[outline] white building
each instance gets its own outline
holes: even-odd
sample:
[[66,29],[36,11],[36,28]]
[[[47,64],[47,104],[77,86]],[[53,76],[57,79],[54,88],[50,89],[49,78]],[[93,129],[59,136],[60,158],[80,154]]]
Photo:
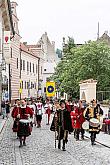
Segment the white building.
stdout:
[[21,98],[30,97],[37,97],[38,93],[38,66],[39,58],[30,50],[29,50],[27,46],[21,43],[20,47],[20,51],[21,65],[21,74],[20,72],[21,86],[22,91],[21,94]]
[[54,41],[50,42],[49,38],[46,32],[45,31],[45,35],[44,33],[41,38],[38,42],[39,45],[39,42],[42,46],[43,52],[44,52],[44,56],[43,71],[43,78],[42,89],[42,93],[45,97],[46,82],[47,80],[48,82],[48,78],[49,78],[53,75],[56,65],[57,67],[57,63],[58,61],[57,56],[55,52],[55,43]]
[[39,85],[39,95],[41,95],[45,96],[46,86],[46,82],[48,79],[49,78],[53,75],[55,67],[56,67],[58,62],[59,62],[59,60],[55,52],[55,43],[54,41],[50,42],[49,38],[46,32],[44,32],[46,33],[42,35],[40,39],[36,45],[28,45],[28,48],[34,52],[34,54],[40,58],[39,65],[39,79],[38,77]]

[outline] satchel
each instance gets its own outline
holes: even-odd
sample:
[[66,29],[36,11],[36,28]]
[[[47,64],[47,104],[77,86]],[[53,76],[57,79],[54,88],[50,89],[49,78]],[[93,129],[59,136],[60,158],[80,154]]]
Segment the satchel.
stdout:
[[50,127],[50,130],[55,132],[55,117],[53,117],[52,123]]

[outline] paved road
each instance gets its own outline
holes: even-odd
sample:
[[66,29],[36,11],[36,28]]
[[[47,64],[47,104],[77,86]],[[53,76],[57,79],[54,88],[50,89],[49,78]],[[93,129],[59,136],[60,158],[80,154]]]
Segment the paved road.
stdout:
[[67,151],[64,152],[60,150],[54,148],[54,133],[49,130],[49,126],[46,126],[45,117],[44,115],[43,124],[43,125],[41,129],[34,127],[33,130],[32,134],[27,140],[27,146],[24,147],[19,149],[19,142],[16,138],[15,134],[13,133],[11,129],[12,125],[12,119],[9,119],[7,122],[6,128],[5,128],[0,136],[0,165],[110,165],[110,149],[109,149],[97,144],[98,145],[91,147],[89,139],[85,139],[84,141],[78,141],[76,142],[73,137],[73,134],[69,135],[69,141],[67,145]]

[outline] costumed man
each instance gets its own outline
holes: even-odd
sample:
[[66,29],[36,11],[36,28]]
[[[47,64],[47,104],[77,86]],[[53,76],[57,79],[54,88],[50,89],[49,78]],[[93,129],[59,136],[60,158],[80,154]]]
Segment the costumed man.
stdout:
[[47,116],[47,124],[45,125],[49,125],[50,123],[50,116],[52,112],[52,103],[51,105],[49,99],[47,99],[46,102],[45,107],[44,105],[45,113]]
[[14,107],[12,111],[11,115],[14,121],[13,126],[12,130],[13,128],[13,132],[17,132],[18,130],[18,125],[19,119],[16,117],[15,119],[15,113],[19,113],[20,104],[20,100],[18,100],[20,99],[16,100]]
[[42,104],[40,99],[38,98],[36,105],[35,103],[36,107],[36,118],[37,124],[37,128],[41,127],[42,115]]
[[71,112],[73,107],[72,101],[71,97],[70,100],[69,98],[66,104],[66,109],[70,112]]
[[[20,146],[18,147],[22,147],[23,145],[26,146],[26,137],[30,135],[31,135],[31,131],[32,131],[30,124],[29,118],[32,118],[33,116],[33,112],[31,108],[27,106],[25,100],[21,100],[21,105],[19,109],[19,113],[18,111],[15,111],[14,116],[14,118],[18,118],[19,120],[17,135],[18,136],[20,141]],[[23,139],[23,143],[22,145],[22,141]]]
[[68,132],[72,132],[72,127],[71,118],[70,114],[65,107],[65,102],[66,101],[62,100],[60,102],[60,109],[57,109],[55,114],[56,122],[57,123],[53,122],[52,123],[50,130],[54,131],[55,129],[55,125],[57,125],[56,127],[58,135],[57,140],[58,138],[58,149],[61,149],[61,140],[63,140],[63,143],[62,150],[65,151],[65,143],[69,142],[68,141]]
[[84,109],[82,105],[82,101],[80,99],[79,102],[79,108],[78,106],[75,110],[76,121],[75,126],[76,140],[79,140],[79,135],[81,131],[81,138],[83,141],[84,137],[84,128],[83,130],[82,125],[85,120],[84,115],[83,117]]
[[89,121],[89,133],[91,134],[90,138],[91,136],[91,144],[94,145],[95,143],[96,133],[97,135],[100,131],[100,117],[102,117],[103,113],[103,111],[97,103],[96,100],[93,99],[92,103],[91,101],[92,105],[88,107],[87,107],[84,113],[84,115],[85,119]]

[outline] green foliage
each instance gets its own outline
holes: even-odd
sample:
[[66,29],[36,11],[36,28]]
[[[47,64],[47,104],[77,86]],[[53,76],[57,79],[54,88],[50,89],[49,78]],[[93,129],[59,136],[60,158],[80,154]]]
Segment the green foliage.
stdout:
[[75,47],[74,40],[70,38],[69,37],[68,43],[65,48],[64,51],[64,55],[62,59],[56,68],[53,78],[56,82],[60,82],[61,83],[57,83],[57,87],[60,91],[64,91],[68,93],[69,94],[73,94],[71,95],[75,96],[79,95],[79,82],[82,80],[88,79],[92,78],[98,81],[98,82],[97,86],[98,90],[106,90],[110,85],[110,49],[106,43],[97,41],[92,42],[90,41],[79,47]]

